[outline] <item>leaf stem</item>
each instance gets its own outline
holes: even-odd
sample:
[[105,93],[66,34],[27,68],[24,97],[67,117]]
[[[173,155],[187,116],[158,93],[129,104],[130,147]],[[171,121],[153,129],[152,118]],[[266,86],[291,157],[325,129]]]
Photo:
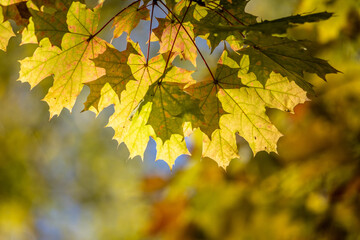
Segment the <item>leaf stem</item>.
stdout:
[[141,1],[139,0],[137,0],[126,7],[124,8],[115,15],[107,22],[104,24],[102,28],[101,28],[94,34],[89,37],[88,41],[90,40],[99,34],[105,27],[119,15],[127,9],[137,3]]
[[146,66],[148,65],[150,53],[151,39],[152,29],[153,21],[154,13],[154,9],[156,2],[156,0],[153,0],[151,14],[150,25],[148,43],[147,53],[146,62]]
[[158,0],[158,2],[159,2],[168,10],[179,23],[180,25],[184,30],[193,44],[197,50],[199,54],[206,66],[213,80],[215,81],[215,77],[212,72],[208,64],[200,50],[194,40],[191,36],[187,30],[184,26],[172,11],[164,4],[162,0]]
[[169,61],[173,52],[173,51],[177,37],[181,28],[181,26],[187,14],[191,4],[193,0],[190,0],[190,2],[184,14],[180,23],[173,41],[172,46],[170,50],[169,55],[167,59],[166,66],[165,64],[164,73],[167,68],[169,63]]

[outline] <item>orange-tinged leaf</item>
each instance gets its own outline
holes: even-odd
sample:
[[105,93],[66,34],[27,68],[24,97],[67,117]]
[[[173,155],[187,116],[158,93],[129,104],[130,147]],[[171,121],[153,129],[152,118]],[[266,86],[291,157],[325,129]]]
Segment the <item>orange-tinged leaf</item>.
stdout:
[[18,3],[7,5],[3,5],[0,3],[3,7],[2,8],[3,15],[5,20],[11,19],[14,20],[17,25],[21,27],[22,26],[26,26],[24,25],[28,24],[29,19],[31,16],[31,14],[28,9],[27,6],[26,2],[18,2]]
[[[167,53],[172,49],[174,56],[179,55],[182,59],[189,60],[195,67],[196,65],[197,50],[193,42],[195,38],[193,31],[193,27],[191,23],[187,22],[188,23],[183,23],[184,28],[181,27],[179,23],[173,21],[168,19],[158,19],[159,25],[157,29],[154,29],[154,32],[158,39],[160,39],[160,48],[159,53]],[[161,34],[158,33],[161,32]]]
[[[29,79],[38,79],[31,85],[33,86],[40,82],[43,78],[52,74],[54,75],[54,82],[48,93],[44,99],[49,105],[50,109],[50,118],[59,114],[64,107],[71,110],[82,88],[84,83],[94,80],[105,74],[104,69],[96,67],[92,60],[106,50],[106,42],[96,37],[89,39],[96,32],[99,16],[98,9],[90,10],[84,5],[78,2],[74,2],[69,9],[67,16],[67,21],[70,32],[65,34],[62,40],[61,53],[57,47],[50,48],[48,40],[45,40],[46,44],[44,49],[34,53],[33,57],[27,58],[21,61],[20,81],[29,81]],[[46,51],[47,57],[41,55]],[[35,65],[37,70],[31,70]],[[37,78],[40,73],[41,78]],[[26,76],[24,80],[22,76]]]
[[114,21],[113,25],[114,29],[114,38],[118,38],[123,32],[126,32],[129,36],[132,30],[136,28],[136,27],[140,22],[140,20],[149,20],[150,15],[149,11],[146,7],[142,6],[140,8],[140,1],[138,1],[128,7],[115,18]]

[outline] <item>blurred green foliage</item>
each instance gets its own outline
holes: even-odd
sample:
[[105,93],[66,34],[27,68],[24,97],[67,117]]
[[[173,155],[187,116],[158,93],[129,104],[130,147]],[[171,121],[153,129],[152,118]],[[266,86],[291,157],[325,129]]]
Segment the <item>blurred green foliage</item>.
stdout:
[[[111,140],[114,131],[105,127],[111,108],[102,113],[97,118],[89,112],[79,113],[87,92],[71,114],[65,110],[59,117],[49,121],[47,105],[40,101],[51,83],[51,79],[30,92],[28,85],[15,82],[19,68],[17,60],[29,55],[34,51],[34,46],[19,46],[20,38],[12,38],[7,52],[0,52],[0,239],[190,239],[343,239],[360,240],[360,49],[360,6],[357,0],[342,1],[308,0],[286,2],[286,7],[278,8],[285,1],[273,0],[266,8],[256,7],[249,9],[265,19],[285,15],[291,12],[332,11],[337,14],[333,19],[319,24],[307,25],[291,30],[291,34],[298,39],[310,37],[315,42],[319,56],[328,60],[343,73],[329,76],[327,84],[312,76],[307,77],[315,85],[317,94],[311,101],[297,107],[294,115],[269,109],[268,113],[275,124],[286,135],[279,141],[279,155],[260,153],[250,160],[249,147],[239,138],[239,144],[241,159],[232,161],[226,171],[218,167],[216,163],[208,159],[199,160],[201,153],[201,142],[194,136],[193,157],[182,167],[178,166],[171,174],[160,162],[155,163],[151,161],[153,153],[149,150],[143,164],[139,159],[127,160],[129,155],[125,147]],[[254,6],[262,6],[262,2],[254,1]]]

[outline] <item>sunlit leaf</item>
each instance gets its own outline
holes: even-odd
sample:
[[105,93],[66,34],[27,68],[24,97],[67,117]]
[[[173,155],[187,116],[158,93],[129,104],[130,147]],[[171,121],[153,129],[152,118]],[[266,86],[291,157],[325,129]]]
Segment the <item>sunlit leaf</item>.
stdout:
[[135,4],[131,5],[118,15],[114,20],[113,27],[115,27],[114,32],[114,38],[116,38],[120,36],[123,32],[126,32],[129,36],[131,32],[138,24],[139,24],[140,20],[149,20],[149,10],[145,7],[144,6],[140,7],[140,1],[136,1]]
[[[102,69],[96,67],[94,63],[90,60],[95,58],[105,50],[106,42],[96,37],[91,39],[91,35],[97,30],[97,23],[99,18],[98,9],[92,11],[88,9],[82,4],[78,2],[74,2],[71,6],[68,12],[67,17],[68,28],[70,33],[65,34],[62,40],[61,50],[56,47],[51,47],[48,40],[44,39],[44,51],[40,50],[34,53],[33,57],[27,58],[21,61],[21,68],[19,80],[23,81],[32,82],[32,86],[36,85],[45,77],[54,74],[54,83],[47,94],[44,99],[49,105],[50,109],[50,117],[60,114],[61,110],[64,108],[71,110],[82,88],[84,83],[94,80],[106,73]],[[46,52],[46,56],[43,56],[43,52]],[[40,73],[41,78],[37,77]]]
[[0,9],[0,46],[0,50],[1,50],[5,51],[8,44],[9,39],[13,36],[15,36],[15,35],[12,30],[12,28],[9,22],[7,21],[3,22],[4,20],[1,9],[3,8],[1,6]]

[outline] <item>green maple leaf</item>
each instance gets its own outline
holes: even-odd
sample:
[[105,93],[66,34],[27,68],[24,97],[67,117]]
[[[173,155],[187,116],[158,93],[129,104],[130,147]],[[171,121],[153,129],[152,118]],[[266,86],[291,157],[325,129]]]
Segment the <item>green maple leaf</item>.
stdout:
[[299,14],[291,16],[273,20],[269,21],[267,20],[254,24],[247,26],[247,31],[258,31],[269,34],[281,34],[286,33],[287,29],[291,27],[295,27],[296,25],[301,24],[321,21],[326,20],[333,16],[333,13],[323,12],[319,12],[321,13],[318,13],[302,15]]
[[[15,35],[9,22],[7,21],[4,22],[4,18],[1,10],[0,13],[0,50],[6,51],[9,39]],[[0,5],[0,9],[2,8]]]
[[240,78],[238,78],[238,74],[240,67],[238,64],[240,58],[236,54],[232,54],[232,56],[235,60],[230,57],[228,51],[224,51],[222,55],[219,60],[218,66],[216,70],[215,77],[215,81],[212,79],[205,80],[192,85],[185,89],[190,93],[194,98],[199,99],[200,103],[199,107],[204,117],[203,119],[198,118],[197,121],[192,123],[194,127],[200,127],[201,131],[205,133],[211,139],[211,134],[217,129],[219,129],[219,123],[221,116],[226,113],[223,108],[221,103],[218,98],[217,95],[222,93],[223,89],[228,89],[239,88],[243,86],[241,82]]
[[[99,67],[104,68],[107,74],[96,80],[85,84],[90,87],[90,93],[85,104],[85,110],[89,110],[92,106],[94,111],[97,111],[99,103],[101,97],[104,93],[101,92],[103,87],[107,82],[112,87],[118,96],[121,96],[122,91],[125,91],[126,85],[130,80],[134,80],[130,67],[127,63],[130,54],[138,54],[138,52],[133,48],[132,44],[129,43],[125,51],[121,52],[116,49],[112,47],[108,46],[105,52],[93,60],[96,66]],[[111,102],[108,103],[111,104]]]
[[192,99],[190,95],[183,91],[184,87],[194,82],[191,77],[192,72],[172,67],[151,86],[144,99],[143,106],[151,106],[151,108],[147,122],[153,130],[153,137],[157,144],[157,155],[156,159],[162,159],[169,164],[170,168],[174,163],[177,156],[184,154],[189,155],[184,138],[183,124],[190,119],[200,117],[201,113],[197,107],[197,102]]
[[183,127],[182,129],[183,120],[182,116],[183,116],[191,109],[193,104],[191,100],[190,95],[186,94],[182,89],[184,85],[176,83],[161,82],[155,82],[151,87],[148,92],[147,96],[145,97],[144,104],[151,102],[152,104],[152,108],[151,113],[149,117],[148,124],[152,126],[157,136],[164,141],[169,140],[172,134],[176,134],[183,135]]
[[78,2],[74,2],[69,9],[67,16],[67,21],[69,33],[65,34],[62,40],[62,49],[52,46],[47,37],[41,41],[40,46],[35,52],[33,57],[27,58],[21,61],[21,67],[19,80],[23,82],[29,82],[32,87],[36,86],[42,79],[54,74],[54,82],[48,93],[44,99],[48,104],[50,108],[50,117],[60,114],[61,110],[64,108],[71,110],[83,86],[83,83],[96,79],[106,73],[102,69],[97,68],[94,63],[90,60],[95,58],[106,49],[106,43],[102,40],[96,37],[92,38],[92,34],[94,34],[96,30],[99,18],[98,9],[90,10],[84,5]]
[[[226,40],[229,36],[229,32],[219,31],[217,30],[227,26],[237,25],[241,24],[243,25],[247,25],[256,23],[256,16],[249,14],[245,12],[245,7],[248,1],[242,0],[234,1],[230,2],[226,0],[222,0],[218,3],[215,1],[208,1],[204,7],[196,5],[195,9],[198,14],[199,21],[195,21],[194,26],[196,35],[201,35],[205,37],[208,41],[209,47],[213,50],[221,43],[219,42]],[[238,32],[233,32],[231,35],[238,41],[242,42],[243,36]],[[212,11],[204,11],[198,10],[202,8],[212,9]]]
[[252,33],[247,36],[245,43],[249,45],[249,47],[239,50],[239,53],[247,54],[250,59],[250,64],[249,71],[254,72],[260,82],[265,85],[268,78],[271,72],[274,71],[295,81],[301,87],[308,91],[312,90],[311,84],[305,81],[303,77],[303,72],[315,73],[320,77],[325,80],[325,75],[329,73],[335,73],[339,72],[326,61],[312,56],[304,44],[300,41],[291,40],[287,38],[277,37],[256,33]]
[[236,34],[240,32],[247,32],[254,31],[261,32],[267,34],[282,34],[286,33],[288,28],[294,27],[300,24],[315,22],[326,20],[333,16],[333,13],[324,12],[320,12],[320,13],[301,15],[300,14],[292,16],[282,18],[269,21],[267,20],[259,22],[253,23],[247,25],[236,23],[228,25],[215,24],[211,23],[204,23],[201,27],[208,29],[212,29],[212,31],[218,35],[222,35],[226,37],[229,33]]

